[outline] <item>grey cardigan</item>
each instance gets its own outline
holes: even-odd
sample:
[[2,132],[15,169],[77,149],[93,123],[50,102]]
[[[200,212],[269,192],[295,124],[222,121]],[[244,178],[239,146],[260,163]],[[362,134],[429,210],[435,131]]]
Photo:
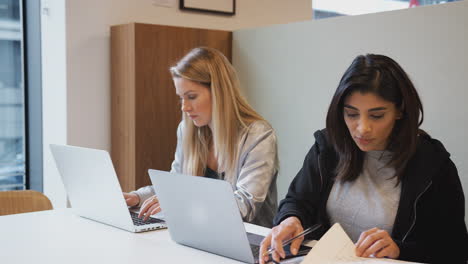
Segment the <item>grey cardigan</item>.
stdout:
[[[231,185],[241,214],[244,221],[267,227],[272,227],[272,221],[277,209],[277,193],[276,180],[278,172],[279,163],[277,153],[277,142],[275,133],[271,126],[265,121],[255,121],[246,128],[242,133],[239,143],[239,156],[235,174],[226,174],[224,180],[228,181]],[[183,130],[183,121],[179,125],[177,133],[177,145],[174,160],[171,167],[171,172],[182,173],[183,163],[183,150],[182,146]],[[155,194],[152,186],[147,186],[134,191],[140,198],[140,205],[148,198]]]

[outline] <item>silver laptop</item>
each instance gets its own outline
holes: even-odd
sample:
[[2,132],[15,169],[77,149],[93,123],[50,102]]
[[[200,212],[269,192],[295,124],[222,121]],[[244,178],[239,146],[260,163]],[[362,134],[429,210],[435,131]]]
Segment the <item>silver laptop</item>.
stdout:
[[71,204],[76,213],[83,217],[126,230],[132,232],[140,232],[164,228],[166,228],[166,224],[162,219],[152,218],[144,222],[136,217],[137,213],[129,211],[124,198],[109,153],[103,150],[94,149],[62,145],[55,145],[51,144],[50,148],[63,182]]
[[238,260],[249,263],[256,263],[260,243],[263,237],[249,234],[252,241],[250,243],[230,184],[225,181],[184,175],[155,170],[149,170],[150,177],[161,204],[169,229],[170,235],[175,242],[188,246]]

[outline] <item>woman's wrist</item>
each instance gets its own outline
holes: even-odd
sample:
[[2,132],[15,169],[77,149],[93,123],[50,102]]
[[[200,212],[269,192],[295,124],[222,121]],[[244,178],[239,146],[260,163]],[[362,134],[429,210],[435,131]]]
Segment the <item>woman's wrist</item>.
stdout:
[[302,227],[302,224],[300,220],[297,216],[291,216],[287,218],[282,221],[282,224],[291,225],[298,227]]

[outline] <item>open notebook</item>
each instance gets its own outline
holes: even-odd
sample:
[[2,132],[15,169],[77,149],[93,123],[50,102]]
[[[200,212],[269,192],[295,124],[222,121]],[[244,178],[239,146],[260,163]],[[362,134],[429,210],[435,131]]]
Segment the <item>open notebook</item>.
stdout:
[[415,263],[413,262],[407,262],[390,259],[374,258],[367,258],[357,257],[355,254],[355,245],[342,228],[340,224],[337,223],[330,228],[325,235],[324,234],[304,259],[301,263],[306,264],[313,264],[317,263],[326,264],[376,264],[399,263],[402,264],[405,263]]

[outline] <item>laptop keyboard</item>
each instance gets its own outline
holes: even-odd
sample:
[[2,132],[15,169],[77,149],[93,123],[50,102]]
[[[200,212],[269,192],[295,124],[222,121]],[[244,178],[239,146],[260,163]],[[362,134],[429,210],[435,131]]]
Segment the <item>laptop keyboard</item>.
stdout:
[[260,246],[256,245],[250,244],[250,246],[252,253],[255,259],[256,258],[257,258],[259,254],[260,248]]
[[130,214],[132,218],[134,225],[139,226],[151,224],[160,223],[164,223],[164,221],[160,219],[152,218],[151,217],[147,220],[145,221],[142,219],[138,218],[138,214],[133,212],[130,212]]

